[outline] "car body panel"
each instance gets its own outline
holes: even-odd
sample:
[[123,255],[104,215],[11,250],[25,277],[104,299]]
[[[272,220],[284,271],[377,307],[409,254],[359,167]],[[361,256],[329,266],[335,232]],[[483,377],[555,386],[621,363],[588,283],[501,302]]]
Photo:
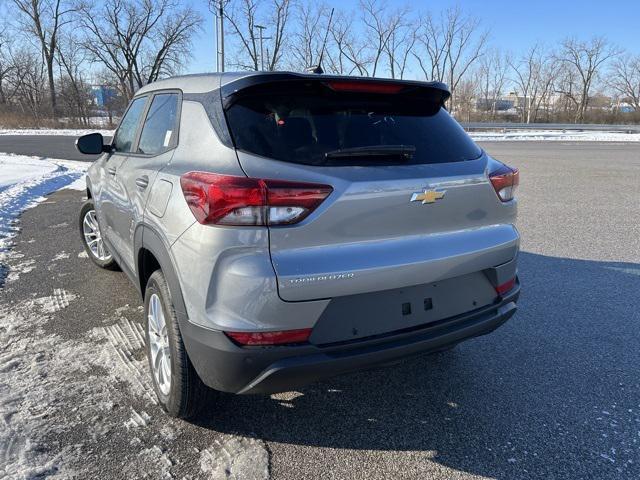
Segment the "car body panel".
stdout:
[[[507,262],[515,257],[519,243],[519,236],[513,225],[517,208],[516,201],[504,203],[499,200],[486,175],[488,158],[485,153],[480,159],[466,162],[389,167],[316,167],[279,162],[239,152],[240,163],[249,176],[265,179],[274,174],[276,178],[330,184],[334,191],[320,207],[300,224],[270,228],[270,250],[278,281],[279,295],[286,301],[297,301],[361,293],[420,284],[477,271]],[[427,189],[444,193],[444,198],[432,204],[411,201],[413,194]]]

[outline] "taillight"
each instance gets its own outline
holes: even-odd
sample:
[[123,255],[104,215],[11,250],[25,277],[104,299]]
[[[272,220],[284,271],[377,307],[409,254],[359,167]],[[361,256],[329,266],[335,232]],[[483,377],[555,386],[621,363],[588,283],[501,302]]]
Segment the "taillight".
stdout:
[[303,329],[267,332],[225,332],[225,334],[235,342],[244,346],[271,345],[295,344],[306,343],[311,335],[312,329]]
[[515,285],[516,280],[515,277],[495,287],[496,292],[501,296],[513,289]]
[[331,81],[326,84],[333,90],[343,92],[368,93],[391,94],[396,94],[402,91],[405,87],[404,85],[385,82],[369,81]]
[[189,172],[181,177],[181,187],[188,205],[198,222],[202,224],[245,226],[283,225],[300,222],[316,209],[332,191],[332,187],[326,185],[265,179],[259,179],[202,172]]
[[496,162],[496,166],[489,173],[489,178],[497,194],[501,201],[506,202],[512,200],[515,195],[515,191],[519,183],[519,171],[515,168],[509,167],[501,163]]

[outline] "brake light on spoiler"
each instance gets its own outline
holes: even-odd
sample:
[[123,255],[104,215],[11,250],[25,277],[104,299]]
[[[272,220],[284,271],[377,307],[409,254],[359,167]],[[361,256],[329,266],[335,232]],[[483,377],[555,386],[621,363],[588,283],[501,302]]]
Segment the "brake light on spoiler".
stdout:
[[395,94],[399,93],[404,89],[404,85],[384,82],[364,81],[330,81],[325,84],[334,91],[343,92],[370,93],[389,94]]

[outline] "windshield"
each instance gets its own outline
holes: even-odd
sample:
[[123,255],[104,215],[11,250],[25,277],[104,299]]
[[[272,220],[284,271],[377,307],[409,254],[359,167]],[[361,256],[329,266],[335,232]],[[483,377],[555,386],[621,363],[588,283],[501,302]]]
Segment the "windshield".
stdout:
[[[273,91],[256,92],[237,98],[226,111],[227,119],[236,148],[254,154],[288,162],[316,165],[353,165],[416,164],[456,162],[478,158],[482,152],[445,109],[434,103],[417,99],[413,96],[333,92],[325,88],[317,88],[312,92],[292,88],[289,92]],[[349,149],[362,149],[358,155],[349,154]]]

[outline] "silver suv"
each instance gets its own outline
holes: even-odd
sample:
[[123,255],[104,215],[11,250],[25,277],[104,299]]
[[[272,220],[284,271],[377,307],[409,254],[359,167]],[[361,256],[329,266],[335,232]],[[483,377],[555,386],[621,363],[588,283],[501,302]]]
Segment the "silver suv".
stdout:
[[444,84],[285,73],[256,72],[185,76],[156,82],[141,89],[132,100],[110,145],[98,134],[85,135],[75,142],[82,153],[103,155],[87,170],[87,201],[82,207],[79,223],[84,245],[92,261],[103,268],[121,267],[144,297],[147,351],[155,392],[169,415],[193,416],[214,390],[243,394],[287,391],[328,376],[389,362],[411,354],[445,350],[466,339],[491,332],[514,314],[519,291],[516,264],[520,238],[515,227],[517,171],[489,157],[470,139],[443,106],[450,93]]

